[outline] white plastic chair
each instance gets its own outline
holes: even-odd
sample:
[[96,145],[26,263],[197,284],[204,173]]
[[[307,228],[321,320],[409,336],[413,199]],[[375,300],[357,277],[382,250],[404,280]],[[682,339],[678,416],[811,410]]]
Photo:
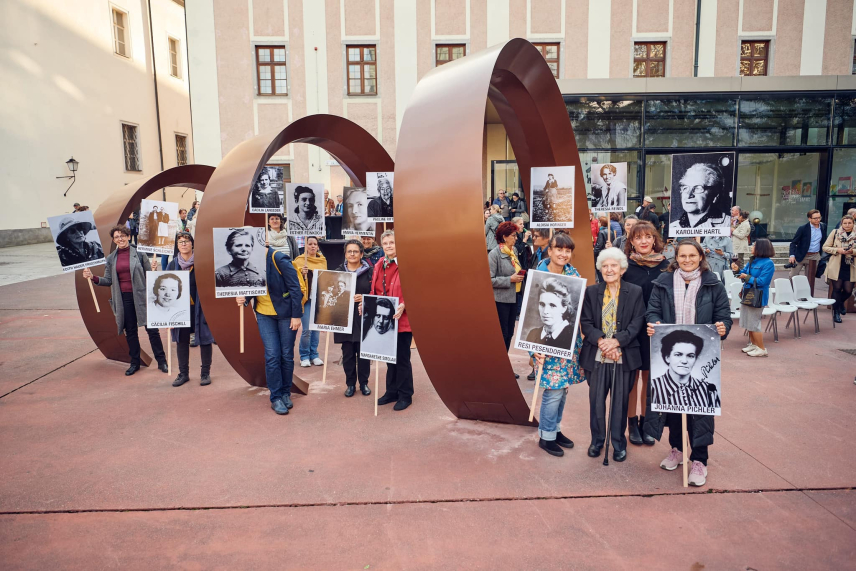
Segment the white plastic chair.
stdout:
[[721,283],[722,281],[722,277],[716,272],[712,272]]
[[723,273],[723,278],[722,280],[727,289],[730,284],[735,282],[740,283],[740,279],[736,278],[732,270],[726,268]]
[[[811,296],[811,287],[807,276],[803,275],[799,275],[792,278],[795,299],[804,302],[814,303],[820,306],[831,306],[835,304],[835,300],[828,298],[819,298]],[[818,322],[817,310],[815,307],[814,312],[815,322]],[[833,318],[833,328],[835,328],[835,322]],[[808,316],[807,313],[804,322]]]
[[[770,292],[768,300],[768,304],[762,311],[762,316],[770,316],[771,318],[768,323],[767,327],[765,331],[769,331],[772,327],[774,334],[774,342],[778,343],[778,333],[777,318],[779,313],[785,313],[792,314],[797,312],[797,307],[786,305],[778,305],[776,302],[775,288],[770,288]],[[795,326],[794,331],[794,337],[797,338],[797,329]]]
[[726,289],[730,299],[730,307],[732,320],[739,319],[741,301],[740,294],[742,287],[742,283],[738,281],[730,284],[726,287]]
[[[780,278],[775,280],[776,290],[776,306],[790,306],[798,309],[789,319],[786,325],[787,329],[793,319],[796,329],[797,337],[801,337],[800,326],[798,316],[798,310],[801,309],[808,311],[816,310],[818,304],[811,302],[798,301],[795,297],[790,281],[787,279]],[[817,334],[819,331],[819,325],[816,320],[815,325]]]

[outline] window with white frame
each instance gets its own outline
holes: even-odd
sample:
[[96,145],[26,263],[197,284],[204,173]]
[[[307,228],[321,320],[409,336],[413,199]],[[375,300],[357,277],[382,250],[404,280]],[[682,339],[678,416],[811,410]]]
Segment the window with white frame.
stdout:
[[121,11],[116,8],[112,8],[112,22],[114,49],[114,53],[124,57],[128,57],[128,51],[127,40],[128,36],[127,29],[127,13]]
[[122,123],[122,128],[124,152],[124,165],[126,171],[135,172],[139,172],[142,170],[139,152],[138,127],[132,124]]
[[176,154],[176,162],[177,166],[182,166],[188,164],[187,153],[187,135],[175,134]]
[[179,46],[179,40],[170,37],[168,41],[169,47],[170,75],[177,78],[181,78],[180,71]]

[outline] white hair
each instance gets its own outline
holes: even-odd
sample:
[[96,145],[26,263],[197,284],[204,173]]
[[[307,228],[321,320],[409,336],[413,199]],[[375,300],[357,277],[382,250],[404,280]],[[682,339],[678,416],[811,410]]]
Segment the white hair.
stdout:
[[618,261],[621,269],[628,269],[628,260],[625,254],[620,249],[613,247],[604,249],[600,252],[597,258],[596,265],[597,270],[601,270],[603,262],[610,259]]
[[511,219],[511,223],[512,222],[516,224],[518,221],[522,222],[523,220],[523,218],[521,217],[515,217]]

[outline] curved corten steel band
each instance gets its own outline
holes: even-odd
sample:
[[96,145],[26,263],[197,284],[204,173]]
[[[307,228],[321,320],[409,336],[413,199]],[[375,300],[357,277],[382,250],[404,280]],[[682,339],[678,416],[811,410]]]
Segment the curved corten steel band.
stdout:
[[[115,247],[108,233],[112,227],[123,223],[140,204],[141,200],[147,198],[153,193],[162,188],[175,186],[203,190],[214,171],[214,167],[203,165],[187,165],[169,169],[144,180],[127,185],[110,195],[93,214],[100,239],[106,253],[112,252]],[[96,311],[86,279],[82,275],[82,269],[75,272],[75,287],[82,319],[91,337],[106,358],[123,362],[130,362],[129,351],[125,336],[117,334],[116,320],[108,302],[111,296],[109,288],[97,287],[95,289],[101,312]],[[145,351],[141,351],[141,362],[148,367],[152,359]],[[90,268],[95,275],[103,276],[104,265]]]
[[[222,160],[207,185],[203,211],[196,228],[196,254],[195,263],[200,296],[208,323],[221,351],[231,365],[249,384],[260,387],[266,386],[263,346],[251,308],[243,308],[245,352],[239,353],[239,310],[233,298],[216,298],[214,285],[214,259],[213,228],[249,225],[260,227],[266,225],[266,214],[249,214],[247,207],[251,184],[270,158],[285,145],[296,143],[309,143],[324,149],[336,159],[353,181],[364,184],[366,171],[393,171],[394,163],[384,148],[364,129],[351,121],[337,116],[319,114],[305,117],[293,122],[273,137],[261,135],[243,142],[230,151]],[[295,375],[294,390],[306,394],[309,385]]]
[[[527,197],[531,166],[576,166],[574,213],[575,268],[593,284],[594,264],[583,173],[570,120],[556,81],[539,51],[526,40],[515,39],[432,70],[417,85],[402,122],[396,156],[395,185],[395,216],[398,227],[406,229],[398,234],[396,242],[407,309],[418,343],[422,361],[441,399],[456,417],[527,425],[529,408],[513,375],[500,330],[490,279],[483,228],[483,145],[486,98],[494,105],[503,123],[517,160]],[[438,235],[437,219],[425,215],[426,204],[444,204],[443,238],[453,245],[454,256],[450,259],[448,249],[427,247]]]

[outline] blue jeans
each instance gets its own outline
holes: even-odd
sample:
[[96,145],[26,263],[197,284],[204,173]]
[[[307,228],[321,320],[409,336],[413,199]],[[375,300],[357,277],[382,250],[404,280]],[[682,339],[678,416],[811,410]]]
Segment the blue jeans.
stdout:
[[302,319],[302,327],[299,348],[300,360],[312,360],[319,357],[318,349],[320,340],[320,331],[309,331],[311,305],[311,299],[305,303]]
[[540,438],[546,441],[554,441],[559,430],[568,391],[568,386],[560,389],[544,389],[539,417],[539,434]]
[[294,360],[294,348],[297,332],[290,329],[290,318],[278,319],[274,317],[256,313],[259,331],[264,345],[266,380],[270,393],[270,400],[273,401],[280,398],[284,395],[290,395],[293,382]]
[[170,256],[161,254],[160,256],[161,270],[162,271],[166,269],[169,263],[169,257]]

